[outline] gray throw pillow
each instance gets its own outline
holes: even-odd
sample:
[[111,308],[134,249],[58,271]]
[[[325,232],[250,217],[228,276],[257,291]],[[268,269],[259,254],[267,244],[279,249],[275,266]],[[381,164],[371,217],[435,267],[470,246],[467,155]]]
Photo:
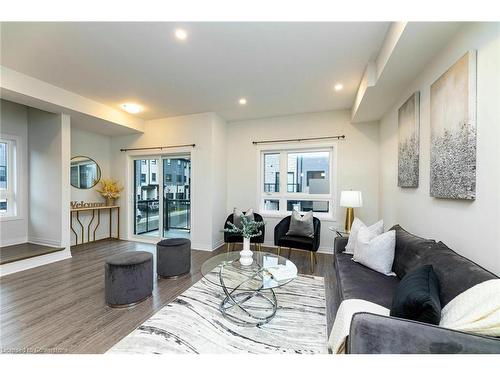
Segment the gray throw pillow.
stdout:
[[[241,217],[243,215],[242,211],[235,207],[233,211],[233,223],[236,227],[241,228],[242,228]],[[254,215],[253,210],[251,207],[250,209],[246,211],[245,216],[249,221],[254,221]]]
[[302,216],[300,214],[298,211],[294,210],[292,213],[291,218],[289,229],[286,235],[300,236],[305,237],[310,237],[310,238],[314,237],[313,213],[311,210]]

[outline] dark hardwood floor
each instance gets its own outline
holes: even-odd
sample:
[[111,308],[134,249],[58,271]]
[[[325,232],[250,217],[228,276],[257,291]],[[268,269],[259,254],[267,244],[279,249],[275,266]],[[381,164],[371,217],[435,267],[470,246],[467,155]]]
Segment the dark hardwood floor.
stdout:
[[[192,268],[190,274],[178,279],[155,279],[153,297],[130,309],[113,309],[104,304],[104,261],[108,256],[127,251],[143,250],[155,253],[155,245],[117,240],[103,240],[95,243],[80,245],[72,248],[72,258],[58,262],[9,275],[0,278],[0,347],[3,353],[39,353],[103,353],[201,278],[200,268],[203,262],[210,257],[225,250],[224,246],[213,252],[192,250]],[[314,274],[325,277],[329,333],[333,323],[332,311],[328,307],[334,297],[333,291],[334,281],[332,255],[318,254],[318,261]],[[309,254],[301,251],[292,251],[290,257],[302,274],[310,274],[309,261]],[[271,252],[275,249],[264,249]]]
[[0,247],[0,265],[20,260],[26,259],[59,251],[64,250],[64,248],[53,247],[41,245],[30,243],[24,243],[22,244],[14,245],[10,246]]

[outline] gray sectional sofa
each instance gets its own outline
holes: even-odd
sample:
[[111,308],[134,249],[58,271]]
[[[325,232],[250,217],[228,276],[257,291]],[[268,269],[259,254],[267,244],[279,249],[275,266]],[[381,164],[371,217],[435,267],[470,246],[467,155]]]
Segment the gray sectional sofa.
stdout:
[[[393,269],[397,277],[386,276],[351,260],[353,256],[343,253],[348,239],[344,237],[336,237],[335,242],[334,267],[337,280],[336,301],[333,307],[336,313],[341,302],[346,299],[363,299],[381,305],[390,309],[394,292],[401,278],[409,271],[421,265],[431,264],[439,279],[441,305],[444,306],[456,296],[478,283],[498,277],[468,259],[457,254],[441,242],[417,237],[397,225],[392,228],[396,231],[396,245]],[[495,338],[465,333],[415,321],[366,313],[356,313],[352,320],[346,347],[347,353],[359,354],[378,353],[500,353],[500,338]]]

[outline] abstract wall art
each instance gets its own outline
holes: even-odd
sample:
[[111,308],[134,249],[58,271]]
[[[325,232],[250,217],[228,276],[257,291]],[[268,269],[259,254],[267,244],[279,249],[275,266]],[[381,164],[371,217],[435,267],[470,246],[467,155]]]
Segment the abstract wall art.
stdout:
[[398,146],[398,186],[406,188],[414,188],[418,187],[419,179],[419,106],[420,93],[416,92],[398,109],[398,135],[399,139]]
[[430,116],[431,138],[430,163],[430,196],[438,198],[460,199],[473,200],[476,196],[476,51],[470,51],[463,56],[431,85],[430,94]]

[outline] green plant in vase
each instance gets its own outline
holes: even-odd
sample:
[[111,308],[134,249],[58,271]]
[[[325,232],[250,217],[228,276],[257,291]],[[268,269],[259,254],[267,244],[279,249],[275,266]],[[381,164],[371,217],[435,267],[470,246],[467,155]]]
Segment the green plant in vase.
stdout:
[[249,220],[245,215],[241,215],[241,228],[232,223],[228,221],[227,223],[230,228],[223,229],[224,232],[235,234],[240,234],[243,238],[243,249],[240,253],[240,263],[243,265],[251,265],[253,261],[253,253],[250,249],[250,238],[260,236],[263,232],[259,229],[264,226],[266,222],[258,222],[253,220]]

